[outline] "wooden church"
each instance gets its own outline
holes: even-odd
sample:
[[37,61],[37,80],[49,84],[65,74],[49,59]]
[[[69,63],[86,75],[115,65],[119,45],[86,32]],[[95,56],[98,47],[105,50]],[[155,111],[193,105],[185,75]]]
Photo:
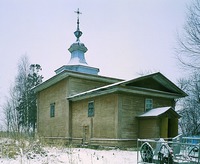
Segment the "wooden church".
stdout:
[[133,146],[136,142],[137,138],[167,138],[176,136],[178,133],[178,120],[180,116],[175,110],[175,99],[187,96],[187,94],[159,72],[130,80],[125,80],[97,75],[100,69],[89,66],[85,59],[85,53],[87,49],[84,44],[79,41],[82,34],[79,28],[79,11],[77,11],[78,16],[77,21],[77,29],[74,33],[76,37],[76,42],[72,44],[68,50],[71,54],[71,58],[68,64],[61,67],[55,71],[56,75],[39,85],[34,89],[37,94],[37,127],[38,135],[48,139],[63,139],[64,141],[79,144],[103,145],[112,146]]

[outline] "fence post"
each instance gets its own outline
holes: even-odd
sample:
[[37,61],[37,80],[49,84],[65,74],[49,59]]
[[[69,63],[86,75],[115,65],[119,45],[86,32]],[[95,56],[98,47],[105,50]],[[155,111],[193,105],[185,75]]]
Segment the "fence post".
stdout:
[[3,156],[3,144],[1,144],[1,159]]
[[198,164],[200,161],[200,142],[198,145]]
[[138,156],[139,150],[139,146],[138,148],[139,144],[139,139],[137,139],[137,164],[139,161],[139,154]]

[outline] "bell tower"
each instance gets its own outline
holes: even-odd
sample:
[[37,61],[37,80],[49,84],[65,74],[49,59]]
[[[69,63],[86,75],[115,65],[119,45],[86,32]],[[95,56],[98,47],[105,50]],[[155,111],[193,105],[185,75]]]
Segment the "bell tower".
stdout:
[[85,54],[87,51],[88,50],[83,43],[80,42],[80,38],[82,35],[83,34],[79,27],[80,22],[79,21],[79,16],[81,13],[78,8],[78,10],[74,12],[77,13],[77,28],[74,34],[76,38],[76,42],[75,42],[71,45],[69,49],[68,49],[71,54],[71,56],[70,60],[67,65],[65,65],[55,71],[56,73],[57,74],[65,70],[73,71],[83,73],[92,74],[97,75],[99,71],[99,69],[98,68],[90,67],[87,63],[85,58]]

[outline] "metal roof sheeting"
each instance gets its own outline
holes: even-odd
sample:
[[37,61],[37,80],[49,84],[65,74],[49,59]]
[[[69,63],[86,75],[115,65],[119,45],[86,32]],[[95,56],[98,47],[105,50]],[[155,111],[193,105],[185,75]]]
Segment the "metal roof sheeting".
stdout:
[[161,107],[159,108],[155,108],[150,110],[143,114],[138,116],[139,118],[146,117],[156,117],[160,116],[165,113],[168,112],[174,112],[172,113],[178,117],[180,117],[180,115],[171,107]]

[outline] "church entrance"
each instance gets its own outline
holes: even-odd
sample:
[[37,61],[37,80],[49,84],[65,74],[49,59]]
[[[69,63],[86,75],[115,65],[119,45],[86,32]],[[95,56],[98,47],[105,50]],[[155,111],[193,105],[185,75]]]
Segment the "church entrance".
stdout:
[[88,126],[83,126],[83,144],[88,144],[89,142],[90,137],[89,136],[89,126],[87,125]]
[[162,119],[161,117],[161,124],[160,129],[161,135],[159,135],[163,138],[171,138],[175,137],[178,133],[178,118],[167,117],[163,117]]
[[90,143],[90,139],[93,138],[93,118],[90,118],[90,124],[88,125],[84,125],[83,128],[83,143],[86,144]]

